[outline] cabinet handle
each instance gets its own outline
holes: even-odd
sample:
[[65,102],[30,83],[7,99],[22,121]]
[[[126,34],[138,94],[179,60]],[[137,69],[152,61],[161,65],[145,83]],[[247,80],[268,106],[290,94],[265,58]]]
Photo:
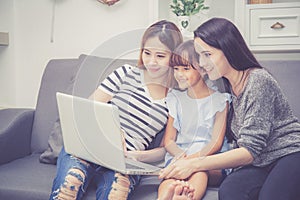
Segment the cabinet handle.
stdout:
[[282,23],[278,22],[277,22],[270,27],[270,28],[275,29],[281,29],[285,27]]

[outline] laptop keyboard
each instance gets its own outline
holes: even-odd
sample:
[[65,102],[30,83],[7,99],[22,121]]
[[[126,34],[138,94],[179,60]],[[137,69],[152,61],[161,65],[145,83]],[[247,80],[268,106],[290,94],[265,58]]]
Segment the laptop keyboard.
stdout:
[[128,163],[126,163],[126,168],[129,169],[140,169],[138,170],[143,169],[145,168],[143,168],[138,166],[132,165]]

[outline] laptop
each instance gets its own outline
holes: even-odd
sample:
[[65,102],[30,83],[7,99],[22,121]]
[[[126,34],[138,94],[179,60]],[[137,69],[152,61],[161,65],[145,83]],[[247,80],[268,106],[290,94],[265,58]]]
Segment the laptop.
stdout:
[[65,151],[80,158],[119,172],[124,174],[141,175],[157,175],[161,169],[156,166],[131,159],[124,156],[124,141],[120,125],[119,112],[118,108],[112,104],[104,103],[70,95],[58,92],[56,95],[64,145]]

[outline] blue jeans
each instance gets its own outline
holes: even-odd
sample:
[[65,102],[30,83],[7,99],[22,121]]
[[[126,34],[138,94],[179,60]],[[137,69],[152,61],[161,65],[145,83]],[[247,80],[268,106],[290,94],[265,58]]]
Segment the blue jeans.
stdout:
[[[69,173],[69,169],[77,169],[81,170],[84,174],[84,178],[77,177],[83,182],[78,191],[76,200],[82,199],[83,196],[89,185],[93,181],[97,187],[96,194],[96,200],[103,200],[107,199],[110,192],[113,184],[116,178],[115,176],[116,172],[107,168],[98,165],[93,163],[87,162],[88,161],[83,162],[77,158],[65,152],[63,147],[58,157],[57,166],[57,173],[53,183],[51,195],[49,199],[51,200],[55,200],[62,187],[65,187],[66,181],[66,177]],[[129,176],[130,183],[129,192],[132,192],[134,188],[140,181],[140,176],[134,175]]]
[[289,200],[298,200],[300,196],[300,192],[299,188],[300,184],[300,151],[283,157],[278,160],[272,164],[268,166],[264,167],[256,167],[251,165],[243,167],[235,171],[225,178],[219,189],[219,199],[222,200]]

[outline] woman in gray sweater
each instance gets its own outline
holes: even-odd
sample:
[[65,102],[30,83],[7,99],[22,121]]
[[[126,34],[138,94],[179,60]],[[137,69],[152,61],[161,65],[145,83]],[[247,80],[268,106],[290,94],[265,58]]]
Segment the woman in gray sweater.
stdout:
[[232,102],[228,119],[227,132],[232,141],[234,148],[229,151],[215,155],[187,160],[180,160],[164,169],[160,174],[160,178],[171,178],[184,179],[197,171],[204,171],[227,168],[234,168],[233,172],[224,180],[220,187],[219,196],[220,200],[248,200],[252,199],[269,200],[295,200],[300,198],[300,124],[293,114],[286,98],[275,79],[259,64],[249,49],[237,28],[228,20],[221,18],[213,18],[202,24],[194,31],[196,51],[200,54],[200,64],[212,81],[223,77],[231,89],[232,97]]

